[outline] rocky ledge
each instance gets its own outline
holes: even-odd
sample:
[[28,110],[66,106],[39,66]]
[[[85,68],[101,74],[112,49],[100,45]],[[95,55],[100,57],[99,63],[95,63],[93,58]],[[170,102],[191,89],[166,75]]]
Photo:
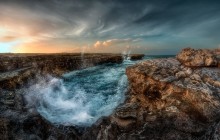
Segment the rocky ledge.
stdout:
[[0,139],[4,140],[13,139],[31,140],[46,139],[62,139],[81,139],[82,133],[79,131],[83,128],[78,128],[71,126],[58,126],[50,123],[37,113],[37,111],[26,107],[26,103],[24,97],[25,94],[28,94],[26,88],[37,82],[39,80],[43,80],[40,78],[50,75],[57,77],[61,76],[63,73],[71,71],[85,68],[101,64],[108,63],[122,63],[124,58],[128,57],[132,60],[142,59],[144,55],[140,54],[132,54],[127,56],[119,54],[73,54],[67,53],[69,54],[1,54],[0,57]]
[[106,63],[122,63],[124,57],[130,57],[131,60],[136,60],[141,59],[145,56],[142,54],[132,54],[128,56],[119,54],[77,54],[66,53],[62,54],[0,54],[0,88],[9,90],[13,90],[18,88],[23,87],[28,80],[33,80],[38,75],[47,75],[47,74],[60,77],[63,73],[71,71],[90,67]]
[[220,84],[219,51],[217,50],[196,50],[188,48],[181,51],[176,58],[156,59],[144,61],[130,67],[128,67],[126,71],[130,85],[130,89],[127,95],[127,100],[115,110],[114,114],[107,118],[98,125],[94,126],[83,138],[88,139],[97,134],[93,139],[113,139],[128,140],[145,139],[184,140],[200,139],[203,140],[215,140],[220,139]]

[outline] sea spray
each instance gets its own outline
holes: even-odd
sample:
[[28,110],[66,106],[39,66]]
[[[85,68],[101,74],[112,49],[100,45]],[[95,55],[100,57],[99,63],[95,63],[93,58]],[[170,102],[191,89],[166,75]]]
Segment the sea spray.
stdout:
[[123,50],[122,55],[124,62],[126,60],[130,60],[130,56],[131,52],[129,49],[128,51],[124,51]]
[[85,66],[84,56],[85,50],[87,48],[83,47],[82,46],[81,55],[81,68],[84,68]]
[[117,106],[124,101],[124,94],[127,89],[127,78],[125,74],[125,68],[130,65],[135,63],[129,60],[129,63],[117,64],[109,64],[101,65],[93,67],[64,74],[62,79],[56,78],[50,76],[44,77],[37,83],[29,88],[29,93],[25,97],[28,102],[27,106],[31,109],[35,108],[42,116],[51,122],[55,124],[70,125],[86,127],[91,125],[101,117],[110,115]]

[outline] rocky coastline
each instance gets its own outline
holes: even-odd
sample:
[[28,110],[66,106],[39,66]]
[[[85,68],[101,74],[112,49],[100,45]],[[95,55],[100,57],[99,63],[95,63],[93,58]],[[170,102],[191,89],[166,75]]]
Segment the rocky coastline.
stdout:
[[[126,71],[129,83],[129,90],[126,95],[126,99],[124,103],[120,105],[115,109],[114,113],[107,117],[100,118],[95,124],[90,127],[85,129],[82,133],[73,127],[59,126],[54,126],[44,119],[38,114],[31,113],[25,108],[21,92],[22,92],[21,85],[17,85],[16,81],[25,83],[27,77],[32,78],[36,76],[31,73],[36,73],[36,69],[40,74],[49,73],[59,75],[70,70],[75,70],[72,66],[66,70],[67,65],[58,70],[60,64],[55,64],[50,61],[44,66],[41,65],[42,60],[39,60],[39,64],[35,62],[31,65],[25,67],[15,66],[2,70],[4,72],[10,69],[12,72],[6,78],[2,75],[4,83],[0,81],[1,95],[0,99],[8,99],[6,100],[1,100],[1,112],[8,112],[0,114],[0,137],[4,139],[77,139],[93,140],[95,139],[104,140],[127,140],[146,139],[187,140],[185,139],[215,140],[220,139],[220,61],[220,50],[208,50],[202,49],[196,50],[189,48],[184,49],[174,58],[155,59],[143,61],[127,68]],[[101,58],[102,62],[95,59],[92,64],[88,66],[109,62],[115,63],[119,63],[124,59],[120,56],[109,56],[105,59]],[[24,75],[24,80],[17,75]],[[66,64],[71,65],[69,58]],[[51,69],[50,64],[56,66]],[[51,60],[59,60],[52,57]],[[88,57],[87,61],[93,60]],[[140,56],[135,55],[134,59]],[[0,60],[5,62],[5,60],[1,59]]]
[[[123,60],[125,56],[120,54],[73,54],[69,53],[71,54],[4,54],[0,55],[0,89],[5,89],[10,90],[17,89],[20,87],[24,86],[25,82],[26,84],[28,80],[33,80],[38,75],[46,75],[48,74],[56,77],[60,77],[63,74],[70,71],[82,69],[102,64],[107,63],[122,63]],[[141,54],[131,54],[133,55],[129,55],[129,56],[131,60],[136,60],[141,59],[145,56]]]
[[115,112],[109,117],[105,118],[101,123],[95,125],[87,133],[83,135],[83,139],[109,139],[132,140],[142,139],[175,140],[190,140],[194,139],[201,140],[216,140],[220,138],[220,95],[220,69],[219,65],[220,61],[219,57],[220,51],[218,50],[196,50],[189,48],[185,48],[174,58],[156,59],[144,61],[127,68],[126,72],[130,85],[126,100],[123,104],[116,108]]
[[61,126],[56,126],[52,124],[46,120],[35,111],[30,111],[26,106],[26,102],[23,95],[28,94],[26,89],[30,86],[40,80],[42,80],[38,78],[44,78],[48,76],[59,77],[63,74],[72,71],[86,68],[102,64],[109,63],[122,63],[124,59],[126,59],[137,60],[141,59],[145,56],[141,54],[132,54],[127,56],[120,54],[72,54],[69,53],[65,54],[1,54],[0,57],[0,124],[0,137],[3,139],[46,139],[78,139],[81,134],[78,132],[81,128]]

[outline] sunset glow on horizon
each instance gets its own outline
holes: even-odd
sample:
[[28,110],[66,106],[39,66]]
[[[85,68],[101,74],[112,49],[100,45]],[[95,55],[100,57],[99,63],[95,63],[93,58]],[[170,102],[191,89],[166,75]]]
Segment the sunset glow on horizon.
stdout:
[[108,0],[104,2],[100,0],[90,1],[82,1],[78,0],[72,1],[60,1],[56,0],[44,1],[25,0],[21,1],[8,0],[10,1],[0,1],[0,53],[4,53],[8,52],[15,53],[50,53],[73,52],[81,52],[120,53],[128,50],[134,53],[159,54],[174,54],[183,48],[187,47],[200,48],[217,48],[220,44],[219,38],[220,34],[217,29],[220,27],[220,12],[219,8],[220,4],[218,1],[208,2],[204,0],[199,2],[184,1],[178,1],[175,3],[172,1],[166,1],[166,3],[162,1],[147,1],[141,0],[137,2],[131,0],[125,1]]

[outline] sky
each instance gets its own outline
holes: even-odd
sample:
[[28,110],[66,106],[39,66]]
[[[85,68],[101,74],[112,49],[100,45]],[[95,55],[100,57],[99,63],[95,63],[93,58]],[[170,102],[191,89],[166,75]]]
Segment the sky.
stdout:
[[220,0],[0,0],[0,53],[10,52],[15,53],[55,53],[66,52],[111,53],[120,53],[124,52],[152,54],[175,54],[185,47],[200,48],[220,48]]

